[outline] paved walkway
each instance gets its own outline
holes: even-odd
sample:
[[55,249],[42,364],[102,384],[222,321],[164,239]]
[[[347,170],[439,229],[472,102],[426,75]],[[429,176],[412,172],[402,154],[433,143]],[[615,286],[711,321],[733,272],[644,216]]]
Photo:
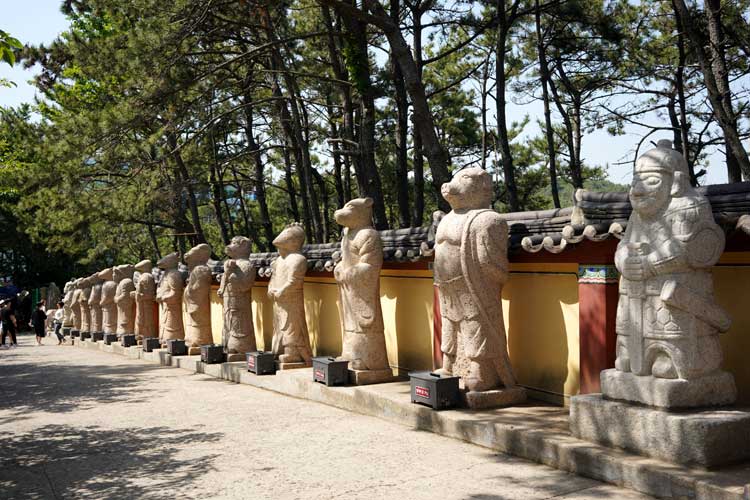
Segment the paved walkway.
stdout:
[[18,350],[0,350],[0,498],[71,498],[80,499],[123,498],[154,499],[197,498],[248,499],[470,499],[503,500],[558,498],[569,500],[644,500],[646,496],[504,455],[480,447],[365,416],[247,386],[106,354],[57,345],[33,346],[33,337],[21,337]]

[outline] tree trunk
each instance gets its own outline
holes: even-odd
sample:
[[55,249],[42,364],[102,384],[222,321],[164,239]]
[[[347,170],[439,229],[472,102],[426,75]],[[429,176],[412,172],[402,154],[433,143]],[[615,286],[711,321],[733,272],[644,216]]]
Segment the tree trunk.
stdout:
[[[419,128],[412,117],[413,170],[414,180],[414,210],[412,216],[412,226],[417,227],[423,226],[424,221],[424,208],[425,204],[424,193],[424,154],[422,141],[419,132]],[[422,18],[421,2],[416,2],[412,8],[413,28],[413,56],[415,63],[418,78],[421,80],[423,76],[422,29]]]
[[541,27],[541,12],[539,0],[535,0],[535,22],[537,42],[538,57],[539,61],[545,123],[545,133],[549,163],[550,186],[554,207],[559,209],[561,206],[559,197],[557,177],[556,155],[554,139],[554,132],[552,126],[549,93],[548,89],[549,73],[549,69],[546,54],[546,50]]
[[[399,219],[399,228],[409,227],[410,223],[409,189],[407,148],[408,122],[408,106],[407,95],[401,70],[391,54],[390,61],[390,66],[395,92],[394,98],[396,105],[397,118],[396,123],[396,183]],[[390,0],[390,12],[392,20],[397,25],[400,21],[400,0]]]
[[450,160],[447,151],[443,148],[437,135],[434,119],[430,111],[423,82],[419,76],[415,62],[410,49],[398,25],[393,23],[384,8],[375,0],[365,0],[366,7],[374,13],[372,14],[362,11],[342,0],[317,0],[322,4],[332,6],[343,15],[351,15],[370,23],[381,29],[388,40],[393,56],[399,65],[403,74],[405,86],[412,101],[413,111],[413,121],[419,131],[430,166],[439,209],[447,212],[451,209],[440,193],[440,186],[450,180],[449,164]]
[[496,7],[498,19],[498,25],[495,51],[496,59],[496,114],[498,133],[498,137],[500,144],[502,166],[507,196],[507,200],[509,211],[517,213],[520,209],[512,155],[507,127],[505,90],[506,84],[505,62],[508,31],[507,18],[505,8],[505,0],[497,0]]
[[192,240],[194,246],[206,242],[205,234],[204,234],[200,220],[196,196],[192,184],[192,180],[180,153],[177,149],[177,140],[175,134],[170,132],[167,136],[168,143],[172,151],[172,156],[176,164],[187,193],[187,199],[188,205],[191,215],[192,223],[195,234]]
[[[720,81],[723,77],[719,68],[720,73],[715,75],[713,63],[725,66],[725,60],[711,60],[705,49],[706,44],[702,32],[694,24],[684,0],[672,0],[678,23],[689,40],[694,55],[698,62],[705,81],[707,93],[715,116],[723,132],[727,147],[727,152],[731,151],[742,175],[740,176],[734,167],[728,163],[728,176],[730,182],[739,182],[743,176],[750,179],[750,160],[745,151],[738,133],[736,117],[731,108],[731,100],[729,109],[725,107],[725,100],[728,96],[726,92],[722,92],[724,85]],[[706,5],[709,18],[709,35],[712,41],[712,51],[719,47],[721,40],[721,27],[718,9],[718,2],[712,3],[712,0],[707,0]]]

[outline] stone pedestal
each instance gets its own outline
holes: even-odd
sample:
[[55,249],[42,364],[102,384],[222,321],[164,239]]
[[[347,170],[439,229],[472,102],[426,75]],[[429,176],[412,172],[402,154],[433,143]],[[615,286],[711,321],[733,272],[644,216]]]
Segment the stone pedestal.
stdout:
[[308,368],[312,366],[312,361],[308,362],[297,362],[285,363],[276,361],[276,370],[288,370],[293,369]]
[[201,353],[201,347],[191,347],[193,346],[189,347],[188,346],[187,355],[191,356],[196,355],[200,355]]
[[242,362],[246,361],[246,354],[244,353],[229,353],[225,355],[226,357],[227,362]]
[[462,391],[462,402],[465,407],[472,409],[483,409],[496,408],[520,404],[526,401],[527,397],[526,390],[517,386],[512,388],[505,388],[483,391]]
[[643,455],[675,463],[698,465],[709,467],[723,465],[750,459],[750,412],[734,408],[672,411],[667,411],[604,399],[601,394],[571,397],[570,416],[571,432],[578,438],[612,447],[620,448]]
[[391,382],[395,380],[392,369],[374,370],[353,370],[349,369],[349,383],[355,385],[365,385]]
[[729,372],[717,371],[707,375],[690,380],[678,379],[661,379],[653,377],[632,375],[632,373],[611,369],[601,372],[601,384],[602,392],[607,399],[631,401],[655,407],[676,409],[681,408],[717,406],[731,404],[735,401],[737,392],[733,376]]

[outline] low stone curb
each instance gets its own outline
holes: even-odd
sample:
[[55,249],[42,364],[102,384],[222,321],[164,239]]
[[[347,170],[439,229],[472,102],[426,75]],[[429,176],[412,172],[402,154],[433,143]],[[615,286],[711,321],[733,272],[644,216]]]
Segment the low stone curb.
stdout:
[[139,346],[124,348],[118,344],[106,345],[102,342],[76,342],[77,347],[118,354],[151,363],[180,368],[233,382],[246,384],[290,396],[314,401],[351,411],[381,418],[403,425],[458,439],[583,476],[631,489],[660,498],[708,500],[750,500],[750,463],[710,470],[677,465],[608,448],[574,438],[568,429],[568,409],[535,403],[489,411],[446,410],[438,412],[410,402],[410,387],[407,381],[364,386],[329,387],[313,382],[310,368],[278,372],[274,375],[257,376],[247,371],[245,362],[203,364],[198,356],[171,356],[162,348],[147,353]]

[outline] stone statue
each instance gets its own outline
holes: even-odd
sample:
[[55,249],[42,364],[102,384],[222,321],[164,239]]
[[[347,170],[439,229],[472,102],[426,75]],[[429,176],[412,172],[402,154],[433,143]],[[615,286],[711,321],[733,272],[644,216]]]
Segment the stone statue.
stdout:
[[195,347],[213,343],[210,313],[210,292],[212,277],[211,270],[206,264],[211,254],[211,247],[204,243],[191,248],[184,256],[184,262],[188,267],[189,275],[183,296],[183,307],[186,314],[185,336],[186,346]]
[[91,279],[87,277],[81,279],[80,305],[81,323],[81,332],[91,333],[91,314],[89,305],[89,301],[91,292]]
[[134,271],[134,266],[130,264],[119,265],[114,268],[114,279],[117,283],[115,298],[115,302],[117,305],[117,328],[116,332],[118,336],[125,335],[132,335],[135,331],[135,286],[132,279]]
[[307,266],[307,258],[300,252],[305,240],[305,233],[301,224],[295,223],[288,226],[272,241],[280,256],[272,262],[272,274],[268,288],[268,296],[273,302],[273,323],[274,329],[272,347],[274,353],[282,366],[293,363],[311,366],[312,355],[306,321],[303,287]]
[[74,280],[73,285],[73,292],[71,298],[71,318],[73,332],[74,331],[80,332],[81,328],[81,290],[80,286],[81,278]]
[[341,359],[350,360],[349,368],[352,372],[352,381],[357,384],[375,383],[390,380],[393,375],[388,363],[380,298],[379,275],[383,259],[381,236],[372,226],[372,208],[373,200],[369,198],[352,199],[334,214],[336,222],[343,226],[341,249],[341,260],[334,269],[334,276],[338,284],[342,308],[343,338]]
[[227,355],[251,352],[257,350],[254,330],[252,310],[251,292],[256,275],[256,270],[248,259],[251,251],[251,243],[248,238],[236,235],[225,249],[225,253],[229,257],[225,262],[218,293],[223,300],[223,319],[222,342]]
[[73,282],[69,281],[64,285],[63,312],[63,326],[67,328],[72,326],[72,308],[73,286]]
[[117,283],[113,281],[114,273],[114,268],[108,268],[99,272],[98,277],[104,281],[101,288],[101,295],[100,306],[102,313],[102,329],[105,334],[112,334],[116,333],[117,327],[117,307],[115,301]]
[[434,273],[439,295],[440,310],[442,319],[442,340],[443,366],[437,373],[461,377],[467,405],[472,408],[479,408],[515,404],[525,400],[525,391],[517,386],[508,354],[501,299],[502,289],[508,277],[507,243],[508,239],[508,226],[501,216],[490,208],[493,194],[492,180],[489,174],[481,168],[467,168],[456,173],[451,181],[441,186],[441,193],[452,209],[439,223],[436,234]]
[[714,300],[711,269],[724,250],[725,236],[714,220],[709,202],[690,185],[687,165],[681,154],[671,148],[671,141],[659,141],[657,147],[647,152],[637,160],[629,195],[633,210],[615,255],[615,264],[621,275],[616,327],[617,340],[615,369],[602,372],[602,391],[604,396],[663,407],[689,407],[734,403],[736,391],[733,376],[719,369],[723,360],[718,334],[727,330],[731,323],[729,316]]
[[136,304],[135,333],[138,339],[146,337],[156,337],[157,335],[154,318],[154,306],[156,295],[156,286],[154,277],[151,272],[152,270],[152,264],[150,260],[144,260],[135,265],[135,271],[139,272],[136,282],[135,300]]
[[102,282],[97,273],[88,278],[92,284],[88,302],[90,311],[90,329],[92,333],[96,333],[103,332],[102,317],[102,310],[100,302],[101,300]]
[[165,271],[158,286],[156,300],[161,305],[161,312],[159,332],[159,337],[162,343],[172,339],[183,339],[185,335],[184,330],[182,312],[182,300],[184,285],[183,277],[178,269],[179,259],[179,254],[175,252],[165,256],[157,262],[157,266]]

